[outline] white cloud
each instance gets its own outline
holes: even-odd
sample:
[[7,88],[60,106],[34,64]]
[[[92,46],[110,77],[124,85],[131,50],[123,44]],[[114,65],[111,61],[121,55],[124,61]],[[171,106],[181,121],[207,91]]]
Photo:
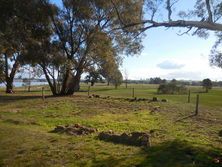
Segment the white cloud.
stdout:
[[[211,67],[209,64],[209,59],[208,55],[199,54],[199,55],[200,56],[196,55],[189,54],[189,56],[186,55],[174,56],[169,57],[166,62],[166,57],[153,59],[149,61],[149,60],[146,61],[140,60],[140,56],[132,61],[131,67],[137,67],[135,68],[127,68],[128,73],[130,79],[144,79],[152,77],[159,77],[169,79],[173,79],[173,78],[177,79],[192,80],[202,80],[206,78],[210,78],[212,80],[222,80],[222,69],[215,67]],[[155,64],[162,64],[169,65],[168,68],[160,68]]]
[[180,64],[167,60],[166,60],[162,62],[158,64],[157,63],[157,67],[159,67],[159,68],[168,70],[169,69],[180,69],[185,66],[184,64]]

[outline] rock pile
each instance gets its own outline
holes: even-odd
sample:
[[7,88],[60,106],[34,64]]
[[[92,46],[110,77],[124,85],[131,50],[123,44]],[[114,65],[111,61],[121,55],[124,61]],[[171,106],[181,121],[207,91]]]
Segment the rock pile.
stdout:
[[121,135],[115,134],[111,131],[107,132],[103,132],[99,133],[98,137],[101,141],[102,140],[110,142],[122,144],[136,146],[141,146],[150,147],[150,135],[148,133],[140,132],[133,132],[129,134],[123,133]]
[[50,132],[57,133],[65,133],[69,135],[87,135],[93,133],[94,133],[98,130],[96,129],[84,126],[79,125],[81,124],[76,124],[74,125],[65,125],[67,126],[60,125],[56,126],[56,128],[52,131]]

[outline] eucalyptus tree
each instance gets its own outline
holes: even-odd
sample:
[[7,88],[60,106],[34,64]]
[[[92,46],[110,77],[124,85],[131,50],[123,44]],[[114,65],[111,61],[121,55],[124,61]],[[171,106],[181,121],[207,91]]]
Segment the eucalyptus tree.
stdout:
[[[139,0],[117,0],[113,1],[95,0],[62,0],[62,6],[54,6],[49,8],[52,25],[53,34],[48,42],[47,46],[43,47],[43,43],[40,45],[35,45],[37,53],[42,50],[42,55],[44,55],[42,61],[46,62],[48,63],[39,63],[43,70],[48,81],[53,94],[56,95],[71,95],[78,90],[80,79],[84,72],[93,67],[98,68],[102,66],[102,61],[105,60],[109,64],[115,64],[115,60],[122,54],[129,55],[138,54],[141,50],[141,37],[137,28],[142,26],[140,25],[123,29],[119,28],[121,23],[117,16],[121,14],[127,23],[139,22],[142,18],[143,1]],[[60,85],[59,87],[50,82],[55,79],[60,81]],[[116,8],[113,4],[115,2],[120,8],[117,14]],[[56,43],[56,47],[53,46],[51,45]],[[55,61],[55,57],[60,57]],[[50,6],[47,2],[44,3]],[[52,51],[57,49],[57,52]]]
[[21,1],[13,0],[0,0],[0,23],[1,21],[0,28],[0,57],[4,62],[4,77],[3,81],[5,82],[6,86],[6,93],[11,93],[13,89],[13,81],[16,74],[20,67],[23,56],[23,52],[27,43],[31,40],[31,34],[36,36],[42,32],[41,26],[46,20],[45,14],[47,11],[43,4],[41,0],[19,0]]

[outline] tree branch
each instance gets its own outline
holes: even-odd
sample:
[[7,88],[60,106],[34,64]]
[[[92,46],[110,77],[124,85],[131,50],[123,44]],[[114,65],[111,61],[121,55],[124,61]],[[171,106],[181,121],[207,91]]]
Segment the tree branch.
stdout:
[[211,0],[205,0],[206,5],[208,14],[208,20],[209,22],[213,22],[213,15],[211,10],[210,1]]
[[193,27],[189,27],[188,30],[180,34],[177,33],[177,35],[182,36],[182,35],[187,34],[191,31]]
[[143,20],[145,21],[129,24],[128,24],[122,27],[117,28],[119,29],[122,28],[127,28],[132,26],[136,26],[142,24],[148,24],[148,26],[146,26],[142,29],[144,30],[151,29],[149,28],[164,27],[195,27],[197,28],[210,30],[215,31],[222,31],[222,24],[205,21],[197,21],[179,20],[167,22],[157,22],[150,20]]
[[172,8],[171,4],[171,0],[167,0],[166,4],[167,2],[167,7],[166,8],[168,12],[168,21],[172,21],[171,17],[172,13],[172,11],[171,6]]

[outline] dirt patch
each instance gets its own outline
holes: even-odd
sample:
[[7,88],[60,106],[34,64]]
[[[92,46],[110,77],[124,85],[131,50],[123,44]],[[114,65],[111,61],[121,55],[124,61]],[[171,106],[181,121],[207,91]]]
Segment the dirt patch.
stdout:
[[151,114],[157,112],[159,112],[161,108],[160,106],[150,106],[149,109]]
[[64,125],[59,125],[53,130],[50,132],[57,133],[64,133],[70,135],[87,135],[93,133],[94,133],[98,130],[97,129],[89,127],[83,126],[79,124],[74,124],[76,125],[70,125],[62,126]]
[[141,146],[150,147],[150,135],[148,133],[140,132],[133,132],[129,134],[125,133],[120,134],[115,134],[111,131],[109,132],[101,132],[98,136],[99,139],[102,140],[115,143],[128,145],[137,146]]

